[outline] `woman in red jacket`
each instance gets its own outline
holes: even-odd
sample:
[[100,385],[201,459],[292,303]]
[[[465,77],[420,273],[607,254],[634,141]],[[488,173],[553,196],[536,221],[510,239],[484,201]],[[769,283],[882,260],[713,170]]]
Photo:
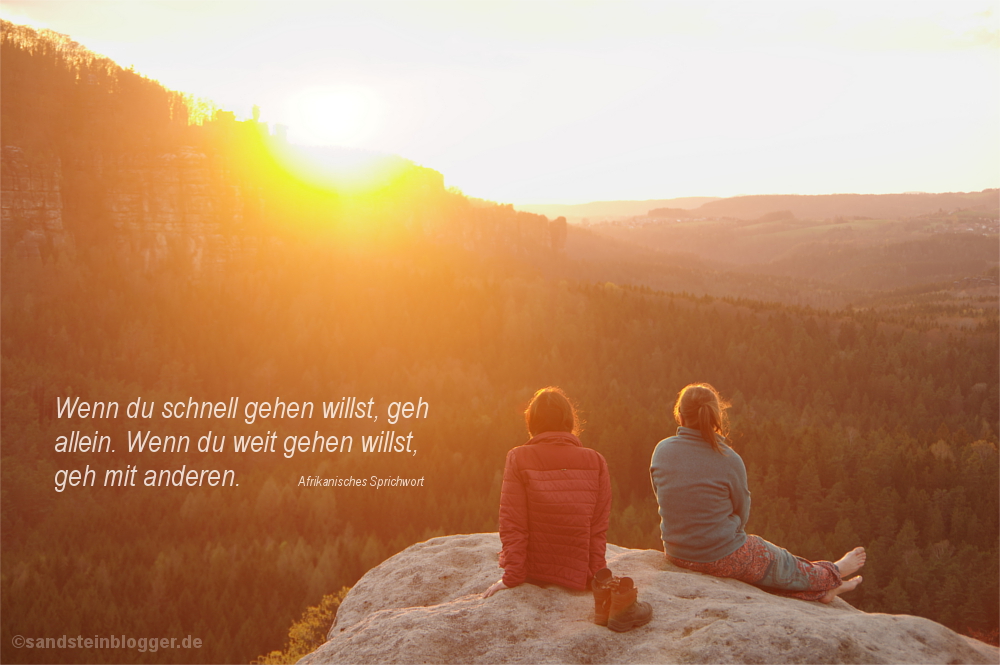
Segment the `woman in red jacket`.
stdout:
[[528,582],[560,585],[571,589],[586,590],[593,575],[605,567],[606,532],[608,527],[611,501],[611,488],[607,464],[602,454],[583,446],[577,436],[579,424],[575,410],[561,389],[550,387],[536,391],[525,413],[528,431],[532,438],[528,442],[509,451],[505,465],[500,503],[499,530],[502,546],[500,562],[505,574],[482,595],[488,597],[499,591]]

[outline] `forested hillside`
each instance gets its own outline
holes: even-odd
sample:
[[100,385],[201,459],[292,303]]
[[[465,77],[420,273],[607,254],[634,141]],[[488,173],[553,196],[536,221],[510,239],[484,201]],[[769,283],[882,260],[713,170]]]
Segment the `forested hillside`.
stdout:
[[[852,303],[872,292],[942,283],[948,285],[967,278],[980,277],[997,266],[1000,243],[1000,215],[995,211],[967,209],[904,219],[846,219],[834,220],[796,219],[787,212],[747,222],[730,219],[668,220],[637,220],[596,225],[582,231],[613,239],[645,253],[656,251],[689,257],[730,278],[733,289],[753,288],[765,278],[813,281],[807,292],[825,288],[839,296],[838,306]],[[757,297],[797,304],[832,306],[832,302],[795,301],[761,291]],[[986,279],[991,286],[997,286],[996,279]]]
[[[282,646],[289,624],[323,597],[355,583],[371,567],[410,544],[447,533],[496,530],[500,477],[506,450],[527,440],[521,412],[534,389],[557,384],[578,402],[586,422],[582,440],[607,456],[614,496],[609,540],[622,546],[659,548],[658,518],[648,475],[649,454],[674,428],[671,402],[687,382],[710,381],[733,402],[732,442],[747,464],[753,496],[751,531],[811,558],[839,558],[851,546],[868,547],[865,583],[847,599],[865,611],[914,613],[996,641],[999,598],[997,433],[1000,431],[996,307],[965,313],[972,325],[939,325],[918,294],[892,293],[894,308],[809,309],[744,298],[696,297],[607,279],[612,270],[634,275],[627,253],[605,254],[601,263],[567,256],[565,225],[449,192],[418,166],[403,170],[417,178],[387,183],[376,195],[308,189],[263,152],[272,144],[259,127],[222,134],[223,118],[194,127],[179,122],[156,154],[203,155],[205,185],[177,168],[179,189],[149,187],[146,166],[91,172],[71,164],[93,159],[70,128],[7,134],[8,109],[28,93],[4,94],[5,183],[59,161],[61,188],[46,190],[45,206],[6,209],[6,201],[34,201],[19,181],[5,188],[4,253],[0,262],[0,437],[2,437],[2,662],[245,662]],[[315,402],[350,398],[429,404],[426,418],[397,421],[398,434],[412,433],[416,455],[362,451],[359,437],[391,427],[328,419],[128,419],[59,416],[59,400]],[[313,434],[354,436],[350,452],[128,452],[129,432],[154,430],[162,435]],[[222,468],[234,471],[239,485],[218,487],[54,487],[59,468]],[[12,636],[123,635],[200,637],[199,651],[14,650]],[[75,63],[46,53],[46,36],[11,37],[4,24],[3,85],[21,75],[7,68],[31,65],[72,92]],[[423,487],[302,487],[301,478],[423,477]],[[116,443],[116,453],[58,452],[57,436],[98,430]],[[107,152],[116,165],[145,153],[131,143]]]

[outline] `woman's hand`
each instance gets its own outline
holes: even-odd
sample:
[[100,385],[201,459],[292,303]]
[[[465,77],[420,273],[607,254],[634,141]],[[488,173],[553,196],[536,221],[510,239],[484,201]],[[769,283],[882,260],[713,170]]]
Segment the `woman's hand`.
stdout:
[[502,578],[488,588],[482,595],[483,598],[487,598],[491,596],[497,592],[509,588],[504,583]]

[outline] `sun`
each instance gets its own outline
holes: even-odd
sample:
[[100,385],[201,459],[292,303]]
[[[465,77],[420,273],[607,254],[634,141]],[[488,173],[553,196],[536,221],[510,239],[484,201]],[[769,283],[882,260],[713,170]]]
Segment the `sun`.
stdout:
[[300,90],[291,96],[286,104],[290,138],[295,142],[306,145],[360,147],[373,136],[377,127],[378,111],[378,100],[370,89],[358,86],[316,86]]

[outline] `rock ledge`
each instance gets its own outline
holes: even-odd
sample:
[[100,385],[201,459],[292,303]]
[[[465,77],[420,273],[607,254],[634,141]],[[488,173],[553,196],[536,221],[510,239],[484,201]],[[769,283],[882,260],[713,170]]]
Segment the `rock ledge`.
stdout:
[[829,605],[775,596],[738,581],[714,578],[671,566],[659,552],[608,546],[607,559],[613,573],[634,578],[642,599],[652,603],[654,616],[649,625],[621,635],[592,623],[593,598],[587,593],[527,584],[483,600],[479,594],[503,574],[497,564],[498,534],[449,535],[413,545],[367,573],[344,600],[326,643],[299,663],[870,663],[999,663],[999,649],[959,634],[923,617],[863,613],[839,598]]

